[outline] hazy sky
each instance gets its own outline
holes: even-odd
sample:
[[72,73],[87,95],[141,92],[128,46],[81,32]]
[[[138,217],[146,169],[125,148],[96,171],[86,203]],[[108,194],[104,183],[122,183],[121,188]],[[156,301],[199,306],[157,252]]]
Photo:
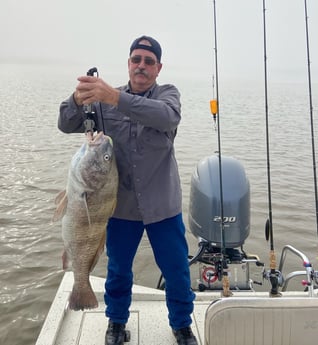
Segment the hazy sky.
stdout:
[[[99,65],[104,70],[114,71],[126,69],[129,47],[133,39],[143,34],[152,35],[162,44],[164,68],[161,73],[192,75],[200,78],[212,74],[214,61],[213,0],[132,0],[1,0],[0,11],[0,62],[24,58],[33,59],[46,59],[64,61],[70,64],[85,63],[89,66]],[[263,12],[262,8],[263,0],[216,0],[219,74],[220,78],[257,78],[263,74]],[[271,77],[278,80],[307,80],[307,67],[304,7],[304,0],[266,0],[268,69]],[[311,64],[313,81],[318,81],[318,0],[308,0]]]

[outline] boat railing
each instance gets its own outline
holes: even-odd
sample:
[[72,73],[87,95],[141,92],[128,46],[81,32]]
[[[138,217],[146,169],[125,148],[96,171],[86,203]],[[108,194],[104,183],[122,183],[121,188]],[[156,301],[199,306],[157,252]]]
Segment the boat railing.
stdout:
[[283,281],[282,287],[282,291],[286,291],[290,280],[296,277],[302,276],[306,276],[306,281],[303,281],[303,285],[307,287],[308,289],[309,296],[312,297],[314,296],[314,288],[313,279],[317,280],[316,273],[315,273],[308,257],[302,252],[290,245],[285,245],[283,248],[280,260],[279,267],[279,271],[282,273],[287,254],[288,252],[293,254],[299,257],[302,261],[303,267],[304,265],[305,270],[299,271],[294,271],[287,274]]

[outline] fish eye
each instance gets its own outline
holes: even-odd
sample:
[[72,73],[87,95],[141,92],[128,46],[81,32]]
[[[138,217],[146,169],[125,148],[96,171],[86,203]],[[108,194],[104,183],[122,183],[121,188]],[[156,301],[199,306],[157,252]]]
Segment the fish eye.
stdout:
[[109,154],[105,154],[104,157],[103,157],[105,161],[111,160],[110,159],[110,155]]

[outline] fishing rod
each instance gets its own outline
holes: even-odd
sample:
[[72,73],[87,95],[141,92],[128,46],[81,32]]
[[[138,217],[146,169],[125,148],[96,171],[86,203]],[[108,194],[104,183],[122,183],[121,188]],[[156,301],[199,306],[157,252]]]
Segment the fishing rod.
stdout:
[[311,70],[310,54],[309,37],[309,32],[308,17],[307,4],[307,0],[304,0],[305,21],[306,37],[307,64],[308,86],[309,100],[310,114],[311,136],[312,153],[313,169],[314,186],[315,198],[316,221],[317,231],[318,236],[318,197],[317,176],[316,165],[315,142],[314,124],[313,111],[312,93]]
[[[225,235],[224,211],[223,192],[222,167],[221,137],[220,128],[219,96],[219,89],[218,66],[217,31],[216,0],[213,0],[213,10],[214,32],[214,48],[215,70],[215,78],[216,94],[216,98],[214,98],[214,89],[213,92],[213,98],[210,102],[210,109],[213,116],[214,122],[217,122],[218,144],[218,153],[219,173],[220,195],[220,218],[221,244],[221,259],[218,265],[218,279],[223,281],[223,294],[226,298],[232,295],[231,291],[229,290],[230,284],[227,270],[228,266],[226,258]],[[213,79],[213,90],[214,88],[214,77]]]
[[218,102],[214,95],[214,88],[215,90],[214,81],[214,76],[213,74],[212,81],[212,91],[213,89],[212,97],[213,97],[210,101],[210,111],[213,117],[214,125],[215,132],[217,129],[217,120],[218,106]]
[[[314,184],[315,206],[316,218],[317,236],[318,234],[318,198],[317,183],[316,160],[315,148],[314,127],[313,109],[312,94],[311,69],[310,53],[309,38],[309,30],[307,4],[307,0],[304,0],[305,29],[306,41],[307,65],[308,87],[309,102],[310,122],[311,134],[312,156],[313,174]],[[318,284],[318,272],[314,270],[310,262],[304,262],[303,264],[307,272],[307,280],[303,280],[302,284],[308,288],[309,295],[312,297],[313,295],[313,287],[314,283]]]
[[266,0],[263,0],[263,28],[264,70],[264,88],[265,110],[266,132],[266,145],[267,167],[267,175],[268,197],[268,212],[269,212],[265,227],[265,236],[267,241],[270,240],[270,270],[265,276],[270,280],[271,286],[270,296],[275,297],[281,296],[281,293],[278,291],[279,281],[281,277],[281,273],[276,270],[276,256],[274,246],[273,223],[272,210],[271,187],[271,180],[270,157],[269,130],[269,122],[268,99],[268,81],[267,74],[268,76],[267,65],[267,42],[266,31],[267,33],[266,24]]

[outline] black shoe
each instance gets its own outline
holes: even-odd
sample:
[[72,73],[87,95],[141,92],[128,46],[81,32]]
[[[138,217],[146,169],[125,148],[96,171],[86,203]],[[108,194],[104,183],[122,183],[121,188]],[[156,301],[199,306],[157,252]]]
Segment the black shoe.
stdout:
[[192,332],[191,328],[190,327],[186,327],[178,330],[173,330],[173,333],[176,338],[177,342],[178,345],[198,345],[196,338]]
[[125,337],[125,324],[115,323],[113,321],[109,320],[108,326],[105,337],[105,345],[124,345]]

